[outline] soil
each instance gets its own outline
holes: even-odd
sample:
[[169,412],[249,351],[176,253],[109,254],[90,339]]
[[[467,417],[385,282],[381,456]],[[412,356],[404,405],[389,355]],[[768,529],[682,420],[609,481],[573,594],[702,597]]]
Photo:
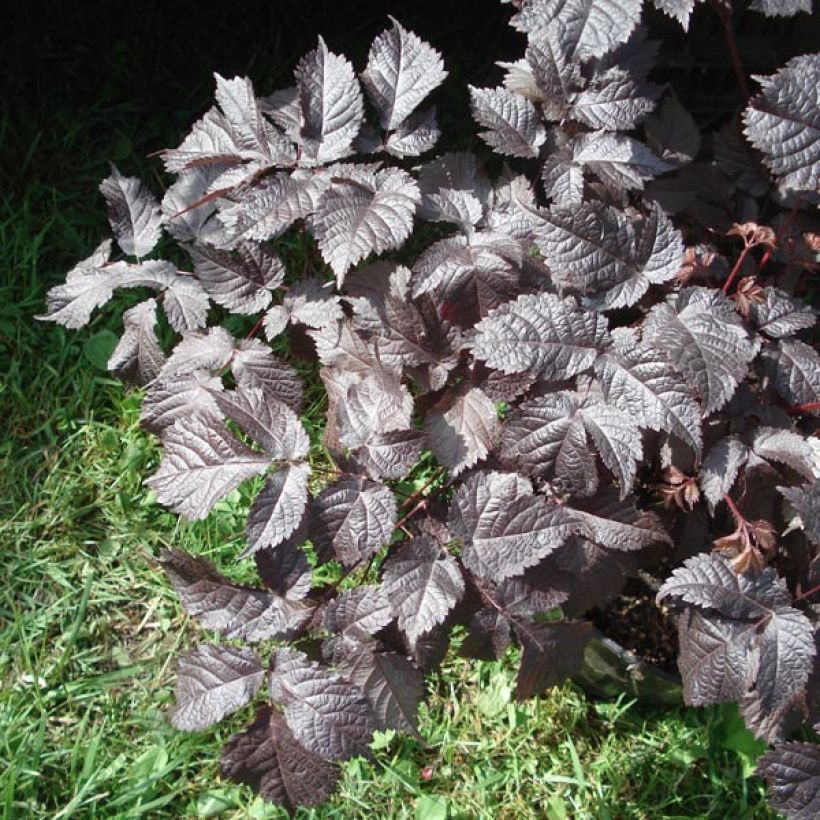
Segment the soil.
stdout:
[[633,577],[627,583],[622,593],[604,608],[594,610],[589,614],[595,626],[609,638],[615,641],[638,657],[671,674],[677,675],[678,634],[674,614],[666,608],[655,603],[655,592],[642,580]]

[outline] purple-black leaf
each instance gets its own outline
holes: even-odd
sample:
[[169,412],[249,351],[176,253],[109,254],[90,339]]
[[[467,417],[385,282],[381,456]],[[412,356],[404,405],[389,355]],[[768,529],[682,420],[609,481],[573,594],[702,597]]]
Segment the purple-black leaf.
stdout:
[[758,761],[756,773],[767,780],[771,791],[769,802],[774,809],[790,820],[814,820],[820,813],[820,744],[797,741],[788,741],[763,754]]
[[552,622],[540,623],[530,621],[517,625],[515,630],[523,648],[521,663],[517,678],[515,696],[518,701],[543,693],[546,689],[559,684],[579,671],[586,646],[592,635],[592,624],[585,622]]
[[296,739],[279,712],[266,705],[259,712],[254,722],[244,732],[234,735],[225,743],[220,756],[220,773],[222,777],[249,786],[266,800],[280,806],[292,814],[298,806],[312,806],[322,804],[334,793],[339,777],[338,766],[306,750]]
[[191,520],[204,519],[215,503],[247,479],[266,470],[270,462],[269,456],[252,450],[230,434],[223,425],[203,416],[181,416],[165,432],[163,457],[158,470],[144,483],[156,493],[158,501]]
[[139,257],[145,257],[153,250],[161,235],[162,220],[159,203],[138,178],[121,176],[116,168],[112,168],[112,174],[101,183],[100,190],[105,199],[108,210],[109,222],[118,244],[126,255]]
[[437,405],[428,412],[425,424],[429,437],[431,450],[441,464],[449,469],[454,476],[482,460],[497,443],[501,428],[494,404],[479,387],[459,387],[446,394]]
[[311,504],[309,525],[310,537],[318,553],[326,557],[333,554],[347,567],[352,567],[372,557],[379,549],[390,541],[397,518],[397,509],[395,499],[389,488],[377,482],[353,478],[342,478],[322,491]]
[[389,602],[393,614],[398,620],[398,624],[412,646],[424,635],[443,622],[464,594],[464,582],[456,561],[439,547],[433,539],[425,536],[412,539],[402,544],[398,551],[385,562],[382,589]]
[[439,85],[447,75],[439,53],[413,33],[404,29],[398,21],[391,17],[392,27],[375,38],[371,47],[366,68],[361,77],[366,90],[378,112],[381,126],[389,132],[397,129],[433,89]]
[[764,154],[764,161],[778,178],[783,188],[816,193],[820,185],[820,84],[820,53],[795,57],[774,75],[756,78],[763,88],[762,93],[753,99],[744,113],[745,132],[754,147]]
[[255,653],[249,650],[225,646],[201,645],[179,660],[176,690],[176,706],[171,716],[171,721],[176,728],[188,731],[197,731],[205,729],[250,702],[262,686],[266,672]]
[[375,722],[371,704],[359,689],[329,669],[309,660],[300,652],[290,649],[279,649],[275,654],[270,683],[270,697],[283,706],[287,725],[297,740],[308,752],[330,760],[341,760],[360,755],[367,756]]
[[278,545],[295,531],[301,521],[307,502],[307,486],[310,473],[310,466],[301,462],[285,466],[271,475],[257,497],[249,512],[246,530],[247,546],[242,553],[243,557],[254,553],[263,548],[274,547]]
[[493,472],[473,474],[459,489],[453,499],[448,518],[448,524],[454,536],[463,542],[462,558],[466,567],[478,576],[498,582],[522,572],[561,546],[571,533],[571,522],[563,508],[549,504],[544,498],[532,494],[532,488],[526,480],[516,475]]
[[602,316],[580,309],[572,299],[561,299],[553,294],[521,295],[516,301],[505,303],[493,311],[476,326],[471,346],[473,353],[491,367],[507,373],[526,372],[546,380],[557,380],[569,378],[590,368],[599,354],[608,343],[607,323]]
[[148,299],[123,313],[124,333],[108,361],[107,369],[124,380],[143,385],[153,380],[159,373],[165,362],[165,356],[155,334],[157,302],[153,299]]

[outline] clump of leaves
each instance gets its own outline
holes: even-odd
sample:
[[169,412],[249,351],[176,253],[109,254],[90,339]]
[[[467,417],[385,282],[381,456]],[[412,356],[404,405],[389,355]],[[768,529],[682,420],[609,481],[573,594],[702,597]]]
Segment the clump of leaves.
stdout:
[[[248,79],[216,77],[216,104],[162,160],[176,179],[159,203],[139,181],[114,172],[101,186],[121,259],[108,239],[49,293],[47,320],[79,328],[120,288],[150,289],[154,295],[125,311],[123,336],[109,363],[110,370],[146,387],[141,421],[163,444],[162,462],[147,482],[159,502],[189,519],[205,518],[219,499],[252,478],[260,487],[248,514],[244,558],[253,557],[262,585],[237,585],[203,558],[168,549],[160,559],[186,610],[222,640],[197,646],[179,661],[175,726],[199,731],[255,701],[264,701],[248,729],[226,742],[221,773],[289,809],[324,801],[334,789],[340,760],[368,753],[373,730],[391,728],[415,734],[425,674],[441,663],[454,624],[468,627],[463,653],[496,658],[515,640],[523,647],[516,697],[537,695],[578,671],[593,630],[583,614],[606,603],[639,570],[667,576],[657,597],[680,612],[681,670],[687,703],[738,702],[751,729],[777,746],[760,763],[774,787],[774,805],[794,818],[817,815],[817,748],[784,740],[795,725],[820,721],[814,598],[818,594],[820,358],[809,340],[816,316],[801,297],[817,263],[819,54],[796,58],[761,85],[741,118],[705,140],[675,96],[646,80],[657,46],[645,39],[638,0],[519,1],[511,23],[528,38],[524,58],[506,65],[502,87],[469,90],[483,141],[518,164],[492,180],[474,155],[460,152],[407,163],[433,149],[439,133],[428,97],[446,76],[439,53],[395,21],[374,42],[362,74],[322,42],[296,68],[293,86],[259,99]],[[304,388],[285,351],[316,361],[328,401],[323,441],[313,445],[300,419]],[[402,249],[419,217],[451,229],[412,259]],[[316,243],[309,272],[288,270],[278,251],[302,233]],[[189,256],[191,271],[152,256],[164,232]],[[694,2],[655,4],[687,24]],[[267,662],[251,647],[277,644]]]

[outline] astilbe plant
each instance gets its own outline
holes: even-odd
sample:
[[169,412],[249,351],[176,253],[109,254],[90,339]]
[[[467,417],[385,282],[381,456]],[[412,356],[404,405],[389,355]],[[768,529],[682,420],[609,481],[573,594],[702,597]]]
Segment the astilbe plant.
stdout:
[[[248,514],[244,553],[257,563],[261,587],[238,586],[203,558],[168,549],[160,559],[186,610],[223,641],[199,645],[179,661],[174,724],[199,731],[253,702],[262,703],[248,728],[225,743],[220,771],[288,809],[323,802],[335,789],[339,761],[368,752],[374,730],[391,728],[416,734],[425,673],[441,663],[453,625],[465,625],[464,654],[498,658],[514,640],[523,648],[515,697],[535,696],[577,672],[593,630],[583,614],[609,600],[638,569],[669,574],[657,597],[679,612],[680,668],[688,704],[737,702],[754,732],[776,746],[760,762],[776,807],[792,817],[818,816],[819,746],[785,739],[796,725],[820,721],[815,622],[820,540],[817,421],[820,411],[820,358],[807,339],[816,315],[799,297],[807,275],[817,273],[820,55],[799,56],[761,84],[741,119],[705,140],[674,94],[646,81],[657,47],[640,27],[640,0],[530,0],[516,3],[511,23],[528,38],[524,58],[506,65],[499,88],[469,90],[482,140],[517,164],[493,181],[471,153],[450,153],[417,164],[438,140],[435,112],[425,101],[446,75],[439,53],[395,21],[375,40],[362,74],[322,42],[297,65],[294,86],[259,99],[248,79],[216,77],[216,102],[176,149],[161,152],[166,170],[178,176],[159,203],[139,181],[114,172],[101,184],[120,257],[107,240],[49,293],[47,320],[78,329],[120,288],[149,288],[155,294],[124,313],[124,333],[109,362],[109,370],[146,387],[141,422],[162,441],[162,461],[147,483],[160,503],[191,520],[205,518],[218,500],[250,479],[260,488]],[[323,441],[313,445],[300,419],[304,389],[292,365],[273,354],[287,345],[314,360],[328,399]],[[306,231],[318,250],[307,276],[284,267],[279,245]],[[441,223],[450,231],[412,258],[403,250],[416,218]],[[152,257],[164,231],[189,255],[191,271]],[[694,2],[655,1],[686,26]],[[166,323],[182,338],[166,353],[155,331]],[[228,313],[246,317],[250,331],[235,338]],[[269,662],[247,644],[277,641]],[[314,571],[335,560],[338,571]]]

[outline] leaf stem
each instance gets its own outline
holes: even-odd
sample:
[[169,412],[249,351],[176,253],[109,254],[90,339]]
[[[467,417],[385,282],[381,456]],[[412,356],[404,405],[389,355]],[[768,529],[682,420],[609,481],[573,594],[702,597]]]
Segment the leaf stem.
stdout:
[[820,410],[820,401],[816,401],[812,402],[809,402],[793,406],[788,409],[788,413],[791,415],[796,415],[817,410]]
[[725,40],[730,56],[735,77],[745,103],[751,95],[734,32],[731,7],[720,0],[713,0],[713,5],[721,21]]
[[753,245],[749,244],[746,244],[740,254],[733,268],[723,286],[722,291],[727,295],[732,283],[740,269],[745,259]]

